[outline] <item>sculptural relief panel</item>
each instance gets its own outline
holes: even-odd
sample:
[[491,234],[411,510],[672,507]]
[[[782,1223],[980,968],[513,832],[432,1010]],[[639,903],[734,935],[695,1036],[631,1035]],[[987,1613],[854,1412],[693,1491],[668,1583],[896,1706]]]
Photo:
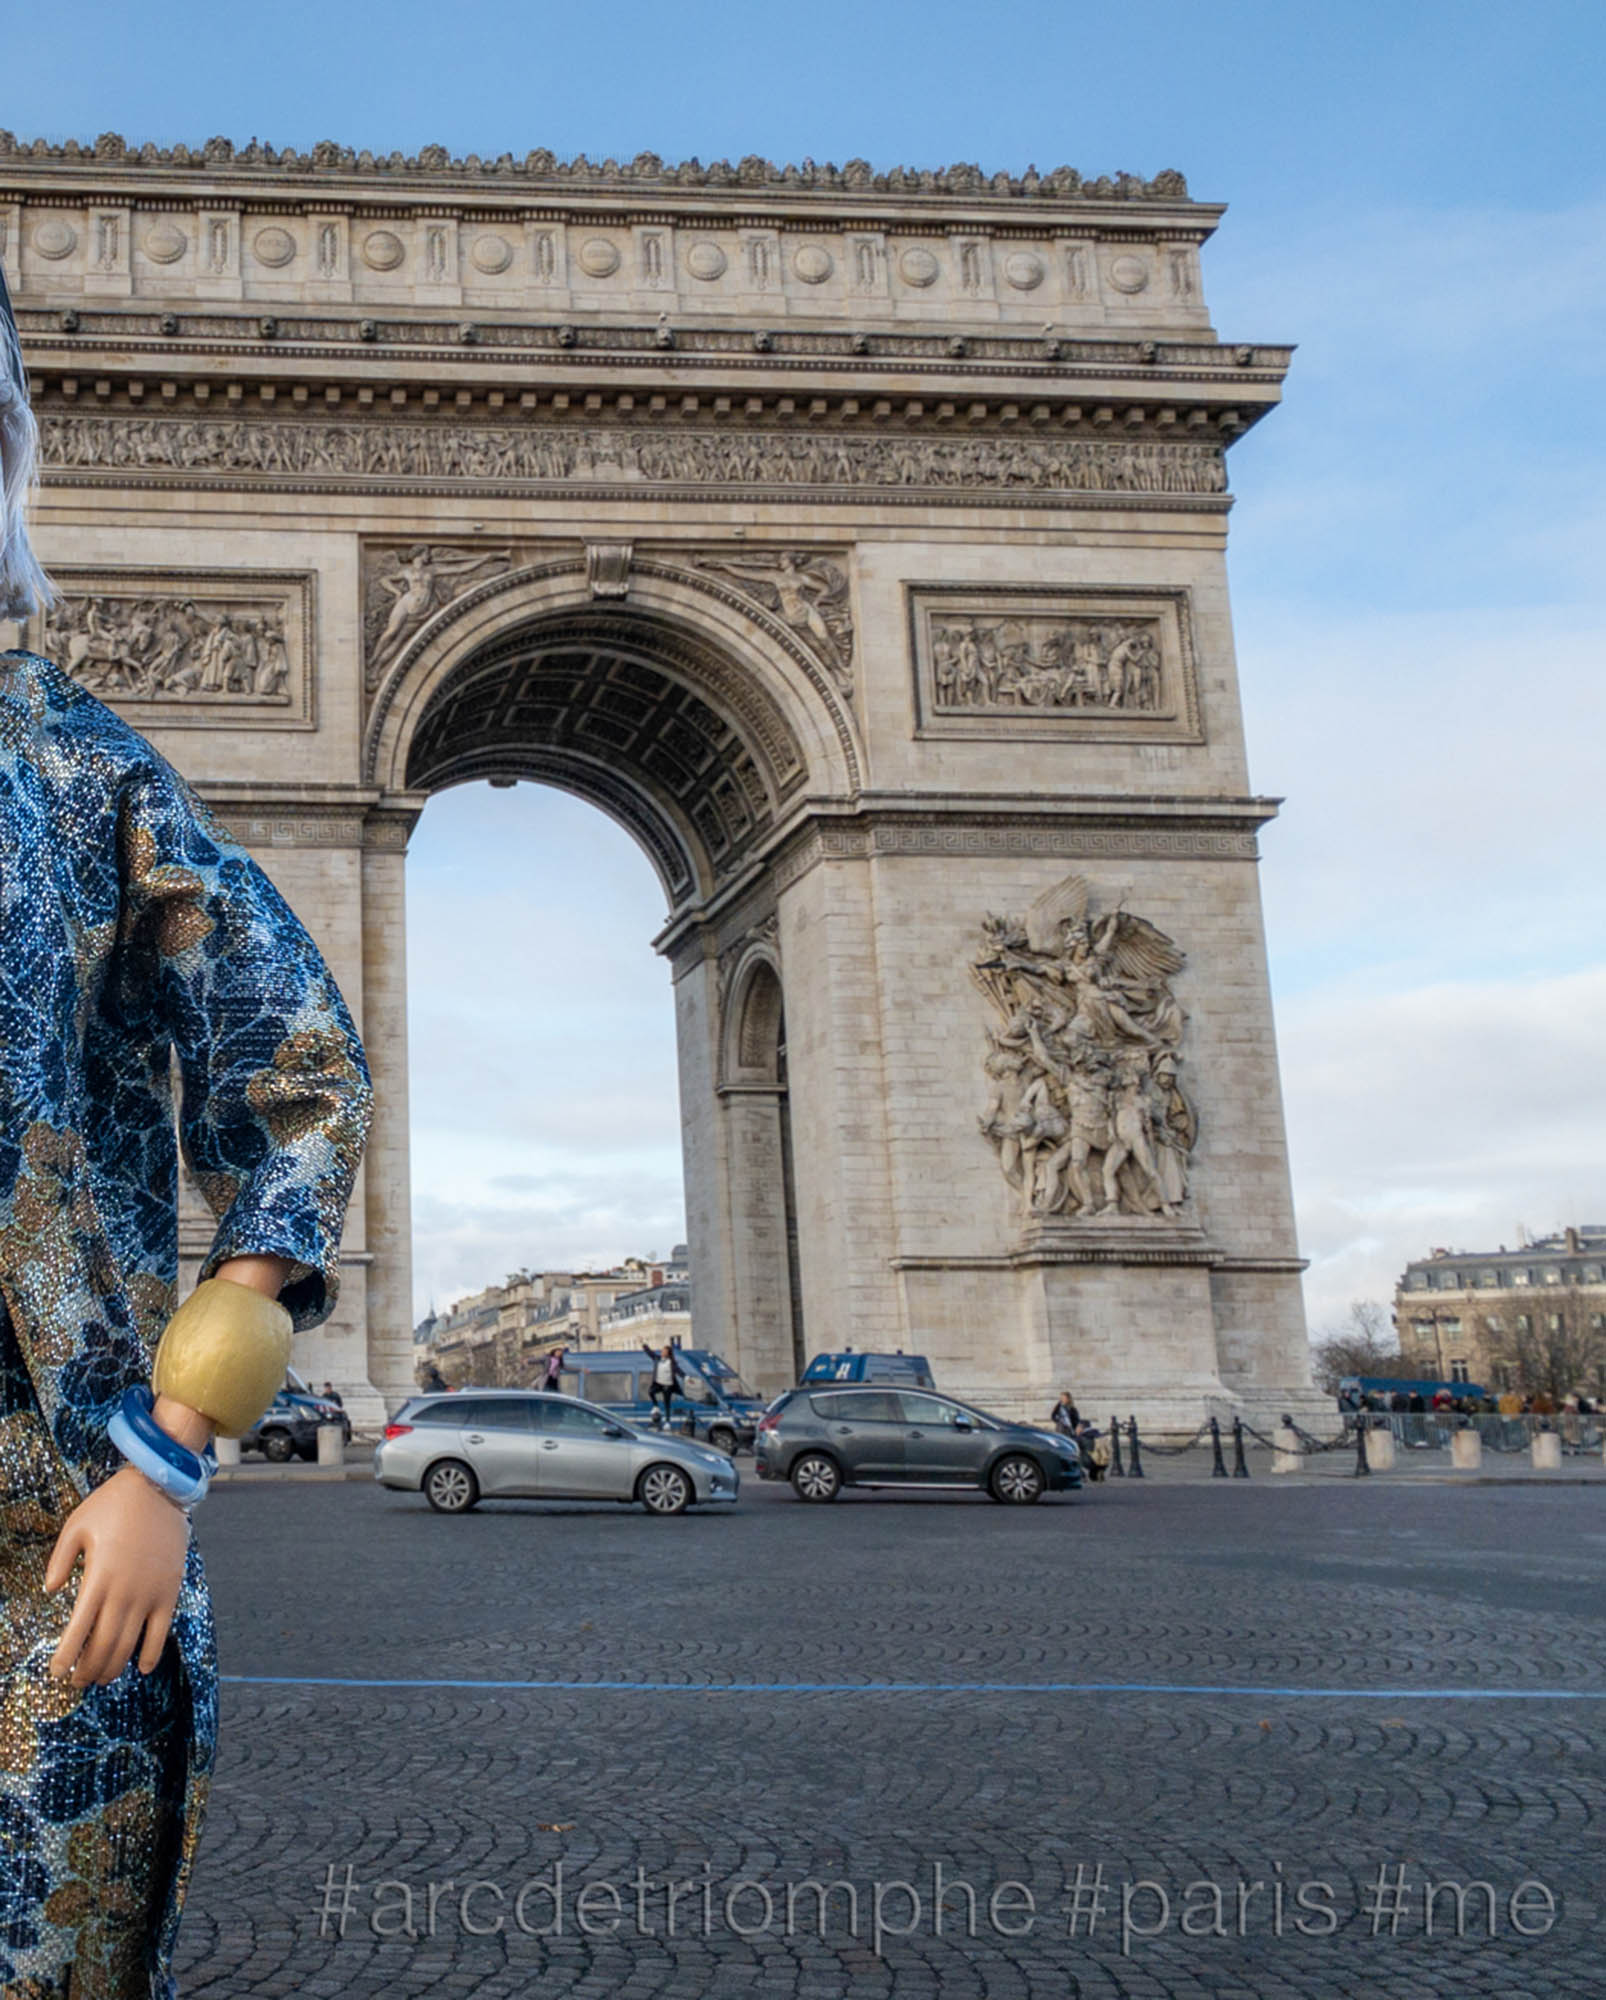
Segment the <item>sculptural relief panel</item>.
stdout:
[[1039,897],[1021,918],[988,915],[971,973],[995,1009],[984,1064],[990,1095],[979,1123],[1028,1222],[1061,1219],[1085,1224],[1120,1215],[1175,1222],[1187,1200],[1189,1161],[1198,1133],[1198,1118],[1180,1079],[1187,1018],[1171,987],[1186,957],[1156,926],[1122,908],[1099,914],[1086,879],[1074,874]]
[[128,714],[140,726],[213,726],[236,717],[254,728],[314,728],[312,656],[314,578],[305,572],[83,570],[59,567],[52,572],[58,599],[50,611],[30,621],[27,644],[54,660],[89,690]]
[[971,736],[1042,734],[1086,740],[1202,742],[1188,593],[1171,589],[1104,591],[930,584],[908,586],[911,644],[916,682],[917,734]]

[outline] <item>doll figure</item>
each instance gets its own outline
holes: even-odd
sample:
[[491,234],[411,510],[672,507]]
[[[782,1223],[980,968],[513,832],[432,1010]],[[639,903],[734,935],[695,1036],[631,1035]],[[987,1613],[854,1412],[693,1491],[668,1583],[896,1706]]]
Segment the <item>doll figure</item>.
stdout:
[[[342,998],[309,937],[264,875],[152,745],[57,666],[29,653],[0,654],[0,1987],[9,2000],[171,2000],[171,1954],[213,1760],[218,1689],[207,1587],[187,1516],[210,1477],[212,1435],[248,1429],[283,1381],[292,1330],[320,1324],[336,1301],[340,1228],[368,1126],[370,1087],[362,1050]],[[0,275],[0,616],[23,617],[51,601],[24,528],[37,444],[13,314]],[[183,1153],[219,1224],[194,1293],[177,1309],[175,1056]]]

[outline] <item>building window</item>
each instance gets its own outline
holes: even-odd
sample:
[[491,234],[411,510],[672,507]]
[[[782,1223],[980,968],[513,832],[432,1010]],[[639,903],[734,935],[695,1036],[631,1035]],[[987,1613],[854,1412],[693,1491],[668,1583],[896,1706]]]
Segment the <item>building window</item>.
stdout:
[[1455,1382],[1465,1383],[1470,1380],[1467,1360],[1463,1358],[1453,1358],[1450,1363],[1450,1379]]
[[1490,1269],[1480,1273],[1478,1277],[1479,1286],[1485,1288],[1497,1288],[1499,1280],[1497,1271]]
[[1597,1264],[1583,1265],[1582,1274],[1582,1282],[1589,1284],[1596,1284],[1602,1282],[1602,1273],[1601,1266]]
[[1521,1286],[1526,1286],[1532,1283],[1532,1274],[1530,1270],[1518,1268],[1511,1271],[1511,1280],[1514,1285]]
[[1461,1321],[1459,1317],[1446,1317],[1440,1323],[1444,1334],[1451,1337],[1459,1336],[1461,1332]]
[[1563,1274],[1560,1268],[1555,1266],[1544,1267],[1543,1274],[1543,1282],[1550,1285],[1559,1285],[1563,1280]]

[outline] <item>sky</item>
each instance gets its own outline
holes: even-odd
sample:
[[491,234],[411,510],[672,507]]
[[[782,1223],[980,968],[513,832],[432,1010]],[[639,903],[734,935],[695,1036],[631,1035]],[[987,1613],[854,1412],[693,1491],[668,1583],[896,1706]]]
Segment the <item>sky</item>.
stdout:
[[[1264,841],[1262,876],[1309,1317],[1319,1333],[1359,1298],[1387,1298],[1403,1262],[1436,1244],[1475,1247],[1606,1215],[1602,803],[1606,298],[1606,12],[1600,5],[1369,0],[980,9],[948,0],[817,0],[806,10],[616,0],[604,15],[540,0],[282,4],[270,12],[91,0],[64,35],[44,9],[9,35],[13,89],[0,121],[28,137],[350,143],[371,148],[770,158],[1152,173],[1180,166],[1196,196],[1231,204],[1204,261],[1206,295],[1223,338],[1299,344],[1283,407],[1233,449],[1230,568],[1253,784],[1288,801]],[[682,1228],[668,971],[647,948],[663,905],[646,860],[609,821],[560,794],[524,787],[443,794],[425,810],[408,867],[417,1293],[420,1311],[509,1271],[668,1248]]]

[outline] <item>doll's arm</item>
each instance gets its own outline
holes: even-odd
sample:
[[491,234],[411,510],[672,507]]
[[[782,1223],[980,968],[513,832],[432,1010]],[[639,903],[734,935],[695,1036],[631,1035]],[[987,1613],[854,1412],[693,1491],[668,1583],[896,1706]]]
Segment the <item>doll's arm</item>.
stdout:
[[[81,1556],[83,1571],[74,1611],[50,1660],[51,1676],[83,1685],[115,1681],[136,1654],[140,1673],[149,1674],[161,1659],[182,1582],[188,1543],[188,1524],[183,1510],[131,1464],[101,1484],[67,1517],[48,1562],[44,1586],[52,1593],[65,1585]],[[199,1454],[212,1439],[213,1418],[169,1395],[157,1395],[152,1414],[157,1424],[188,1449]],[[290,1269],[289,1261],[280,1257],[254,1256],[228,1260],[214,1275],[275,1299]]]
[[310,937],[265,875],[169,766],[158,762],[131,787],[123,803],[124,944],[122,976],[127,1003],[151,1012],[150,1030],[176,1048],[182,1072],[180,1135],[187,1162],[220,1225],[199,1277],[215,1276],[230,1258],[258,1255],[284,1256],[292,1267],[280,1297],[298,1329],[320,1324],[336,1302],[340,1230],[369,1122],[371,1090],[363,1052],[344,1001]]

